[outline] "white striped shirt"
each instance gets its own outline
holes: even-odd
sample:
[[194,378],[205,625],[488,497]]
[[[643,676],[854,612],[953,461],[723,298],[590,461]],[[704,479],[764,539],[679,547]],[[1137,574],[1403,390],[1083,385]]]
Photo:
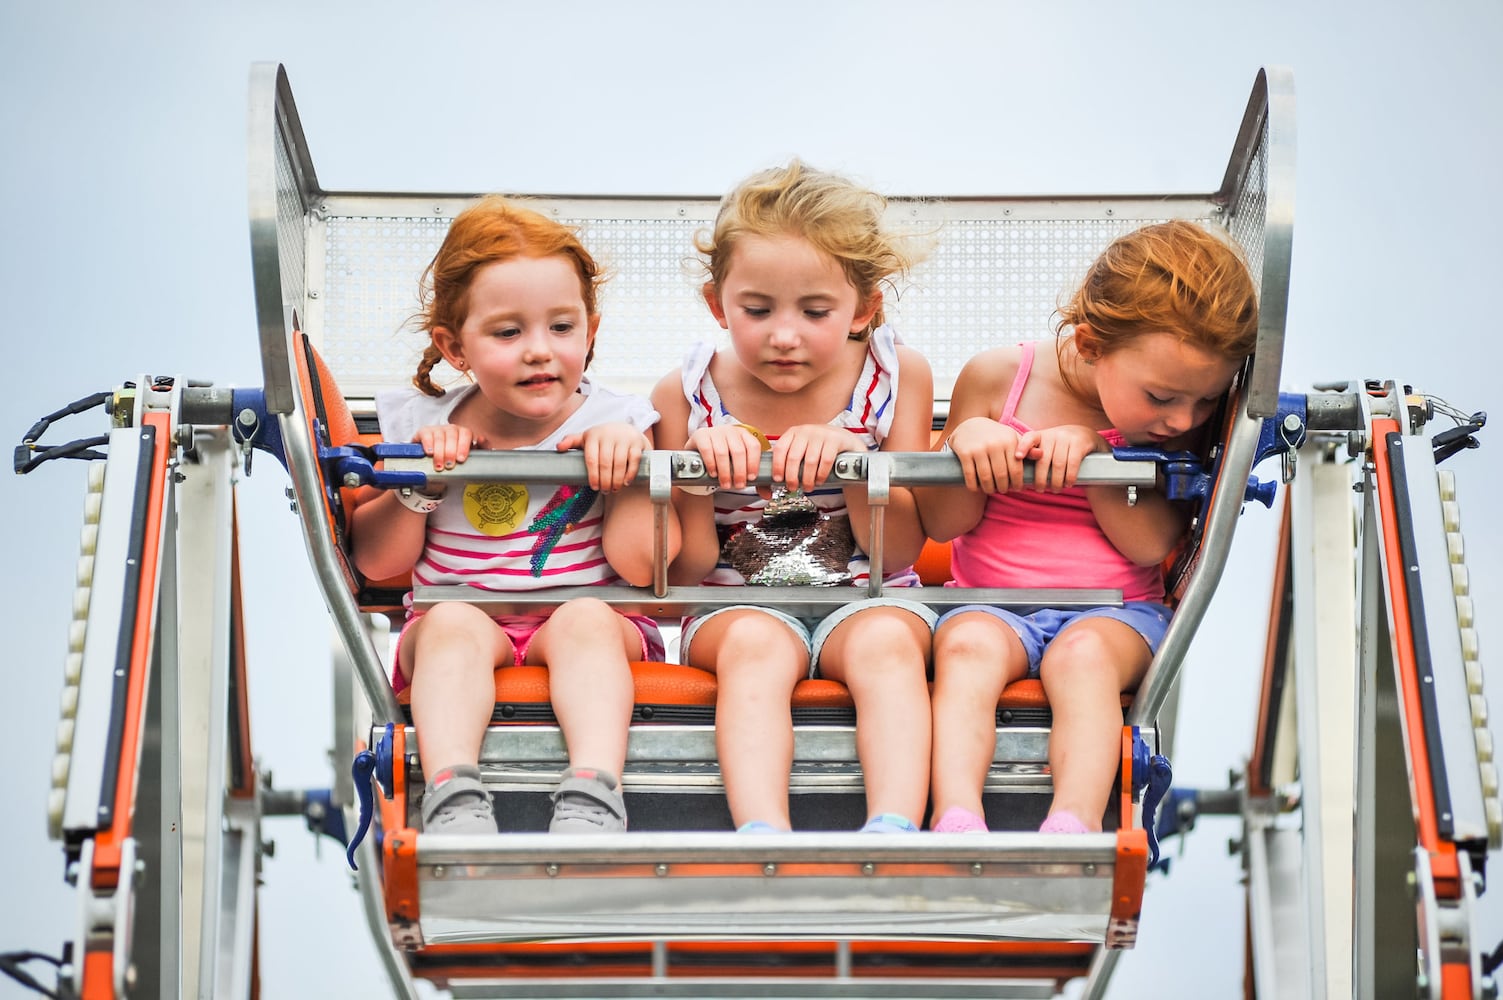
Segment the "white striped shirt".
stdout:
[[[429,514],[424,549],[411,574],[414,585],[467,585],[494,591],[521,591],[552,587],[616,583],[619,579],[605,559],[602,545],[603,503],[585,486],[487,482],[468,484],[460,497],[451,492],[446,502]],[[472,385],[436,398],[408,389],[378,392],[375,403],[384,439],[409,443],[420,428],[445,423],[456,407],[478,388]],[[595,387],[586,380],[581,385],[584,403],[552,434],[523,450],[555,451],[558,439],[599,424],[623,422],[645,432],[660,417],[647,400]]]

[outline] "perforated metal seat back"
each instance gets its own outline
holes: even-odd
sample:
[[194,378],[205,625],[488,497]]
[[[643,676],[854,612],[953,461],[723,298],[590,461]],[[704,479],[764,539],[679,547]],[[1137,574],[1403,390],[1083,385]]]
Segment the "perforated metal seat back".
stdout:
[[[1220,188],[1208,193],[1046,197],[892,198],[888,220],[929,250],[923,262],[886,292],[888,320],[933,364],[937,397],[944,401],[964,363],[981,349],[1049,336],[1057,307],[1112,238],[1138,226],[1175,217],[1222,226],[1243,246],[1264,295],[1258,362],[1248,399],[1250,413],[1262,416],[1276,398],[1287,279],[1287,206],[1269,209],[1269,176],[1291,169],[1269,127],[1269,95],[1260,76]],[[411,319],[419,308],[418,281],[455,215],[478,197],[477,193],[433,195],[333,192],[321,190],[283,77],[273,124],[281,307],[295,309],[348,396],[358,401],[382,387],[408,384],[428,338]],[[613,275],[602,295],[602,323],[591,373],[597,380],[623,390],[644,391],[678,363],[693,340],[721,335],[698,292],[705,276],[693,247],[696,234],[712,226],[719,194],[683,198],[526,196],[531,207],[580,229],[584,242]],[[439,379],[456,375],[441,365]]]

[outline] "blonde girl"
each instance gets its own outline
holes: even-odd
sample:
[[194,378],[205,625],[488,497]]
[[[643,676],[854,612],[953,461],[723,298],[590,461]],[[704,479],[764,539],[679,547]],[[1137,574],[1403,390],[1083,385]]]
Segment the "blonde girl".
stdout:
[[[718,486],[713,495],[674,494],[683,527],[683,549],[669,571],[676,584],[819,583],[865,586],[870,522],[864,487],[827,484],[836,455],[851,450],[927,450],[933,402],[930,366],[883,324],[883,284],[908,269],[913,257],[883,223],[884,199],[842,177],[795,162],[753,175],[723,199],[713,230],[696,242],[707,275],[702,294],[712,316],[729,335],[729,346],[698,343],[654,391],[661,447],[697,449]],[[802,620],[756,605],[748,593],[748,604],[726,607],[685,623],[680,658],[717,675],[716,744],[732,818],[739,830],[790,830],[788,786],[793,750],[790,701],[797,680],[815,673],[846,683],[857,706],[857,750],[865,778],[867,831],[913,831],[924,816],[930,739],[926,679],[933,613],[905,600],[857,600],[821,620]],[[885,515],[884,552],[892,585],[917,582],[909,567],[924,542],[912,494],[895,488]],[[793,533],[768,529],[792,506],[816,519],[815,560]],[[771,448],[773,483],[754,481],[763,447]]]

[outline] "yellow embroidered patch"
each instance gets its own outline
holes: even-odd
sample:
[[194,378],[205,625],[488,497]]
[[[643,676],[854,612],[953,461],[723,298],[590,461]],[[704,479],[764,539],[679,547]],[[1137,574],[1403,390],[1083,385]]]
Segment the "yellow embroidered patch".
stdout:
[[483,483],[472,483],[465,488],[463,499],[464,509],[467,521],[483,534],[494,537],[506,535],[517,531],[523,523],[529,504],[529,495],[525,484]]

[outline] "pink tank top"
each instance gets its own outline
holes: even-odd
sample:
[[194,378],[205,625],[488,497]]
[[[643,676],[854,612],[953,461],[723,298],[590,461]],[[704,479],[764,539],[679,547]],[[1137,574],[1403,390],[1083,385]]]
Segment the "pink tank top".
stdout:
[[[1010,588],[1062,588],[1121,589],[1124,601],[1163,601],[1163,578],[1160,566],[1137,566],[1120,553],[1099,528],[1083,489],[1074,488],[1057,493],[1038,493],[1028,490],[990,494],[980,523],[951,543],[951,566],[954,586]],[[1022,344],[1022,358],[999,420],[1022,433],[1031,429],[1015,418],[1016,408],[1030,374],[1036,345],[1031,342]],[[1100,432],[1114,448],[1125,441],[1115,428]]]

